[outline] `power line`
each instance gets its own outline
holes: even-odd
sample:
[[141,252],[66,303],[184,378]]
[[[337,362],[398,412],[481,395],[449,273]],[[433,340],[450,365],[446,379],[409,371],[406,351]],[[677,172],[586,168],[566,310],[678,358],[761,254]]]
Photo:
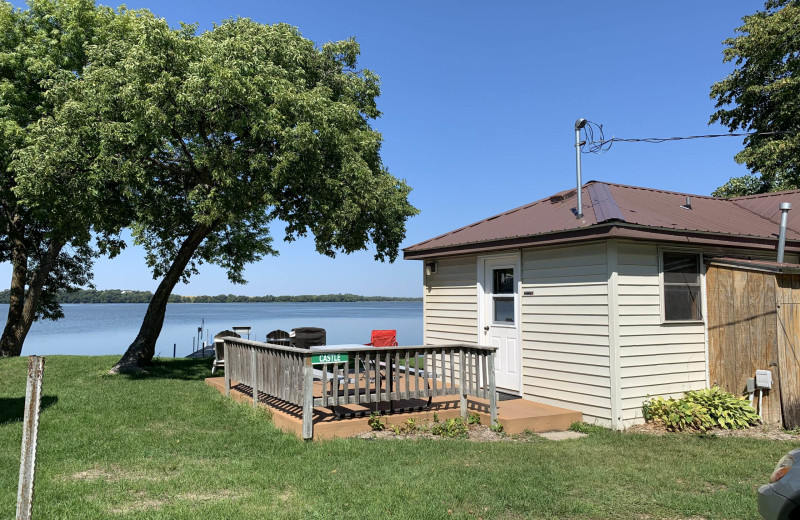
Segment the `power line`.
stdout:
[[[609,139],[605,139],[603,133],[603,126],[594,122],[588,121],[584,128],[584,134],[586,137],[582,147],[582,152],[599,154],[608,151],[615,142],[633,142],[660,143],[672,141],[724,137],[737,137],[757,135],[762,136],[796,134],[800,133],[796,131],[747,132],[739,133],[713,134],[659,138],[619,138],[613,137]],[[595,134],[599,134],[599,139],[595,140]]]

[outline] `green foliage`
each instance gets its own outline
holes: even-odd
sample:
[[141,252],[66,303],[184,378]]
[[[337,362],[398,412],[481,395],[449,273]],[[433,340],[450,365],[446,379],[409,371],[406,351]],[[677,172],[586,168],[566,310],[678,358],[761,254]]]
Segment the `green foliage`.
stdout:
[[770,186],[764,184],[761,177],[753,174],[746,174],[746,175],[732,178],[723,185],[715,189],[712,193],[714,197],[727,198],[743,196],[771,191]]
[[106,23],[106,37],[85,49],[90,66],[79,75],[63,75],[53,80],[52,98],[68,100],[54,109],[53,117],[38,126],[33,145],[19,160],[27,166],[19,188],[25,196],[36,197],[44,193],[63,198],[51,189],[63,169],[75,166],[118,188],[121,200],[112,199],[111,207],[123,206],[131,212],[133,243],[143,246],[154,277],[162,279],[146,313],[140,333],[116,368],[132,369],[151,360],[169,295],[178,282],[188,280],[203,262],[220,265],[233,283],[244,283],[244,266],[276,252],[269,225],[277,219],[285,224],[281,237],[286,241],[313,234],[316,252],[331,257],[371,248],[377,261],[396,260],[407,219],[419,212],[408,201],[410,186],[390,174],[380,158],[382,137],[370,124],[381,115],[375,102],[380,93],[379,78],[372,71],[356,68],[360,47],[353,39],[317,46],[288,24],[264,25],[248,19],[229,19],[199,34],[196,26],[184,25],[177,29],[146,11],[121,11]]
[[696,430],[705,431],[711,428],[742,429],[759,423],[759,418],[756,412],[745,398],[735,396],[716,386],[712,388],[686,392],[683,398],[678,399],[657,397],[644,401],[642,409],[645,420],[661,423],[669,430],[674,431]]
[[699,405],[680,399],[665,399],[659,396],[643,402],[643,415],[646,421],[653,421],[661,423],[670,431],[681,431],[692,429],[704,431],[713,425],[710,417],[705,409]]
[[[57,298],[58,291],[68,291],[90,284],[92,261],[98,254],[90,245],[93,231],[99,236],[100,251],[115,254],[123,246],[117,235],[128,217],[120,208],[120,191],[106,176],[77,164],[81,157],[97,155],[96,140],[82,139],[73,143],[71,160],[61,163],[57,169],[50,169],[52,156],[42,153],[37,147],[43,128],[52,126],[53,117],[72,99],[59,93],[58,85],[74,85],[83,75],[88,62],[87,48],[108,38],[107,29],[116,15],[111,9],[96,6],[92,0],[30,0],[26,10],[17,9],[7,2],[0,2],[0,88],[0,208],[0,263],[9,261],[12,267],[11,300],[8,323],[0,342],[2,354],[19,355],[12,350],[22,347],[12,336],[24,338],[32,320],[42,318],[57,319],[63,316]],[[46,171],[37,189],[26,190],[26,179]]]
[[595,434],[599,433],[608,432],[608,429],[598,425],[581,422],[576,422],[571,424],[568,430],[580,433],[589,434]]
[[449,438],[458,437],[462,438],[468,436],[468,424],[460,417],[447,419],[443,422],[437,423],[432,426],[431,430],[431,434]]
[[368,424],[373,431],[381,431],[386,428],[386,424],[382,419],[380,414],[374,412],[369,415]]
[[391,428],[395,435],[408,435],[413,434],[420,430],[420,426],[419,426],[414,418],[409,418],[401,425],[392,425]]
[[711,116],[710,123],[720,123],[733,131],[742,130],[760,132],[787,132],[774,135],[754,135],[744,138],[744,149],[735,156],[736,161],[745,164],[752,174],[732,179],[715,191],[714,196],[734,196],[800,188],[800,2],[785,0],[774,0],[766,3],[764,10],[744,18],[744,25],[735,30],[740,34],[725,41],[724,62],[734,62],[736,68],[731,74],[711,87],[711,98],[716,100],[717,111]]
[[711,388],[687,392],[684,397],[686,401],[701,406],[707,410],[713,425],[726,429],[743,429],[759,423],[760,419],[756,411],[745,397],[737,397],[715,385]]
[[436,423],[440,422],[438,413],[436,412],[434,412],[433,415],[433,422]]
[[468,425],[480,425],[481,423],[481,419],[480,414],[476,413],[472,413],[468,415],[468,420],[467,418]]
[[[378,116],[379,79],[373,72],[355,68],[360,46],[353,40],[327,43],[319,47],[286,24],[264,25],[248,19],[227,20],[198,35],[193,25],[171,30],[166,21],[142,12],[123,14],[116,23],[119,38],[88,50],[93,65],[80,80],[61,83],[62,92],[74,99],[56,115],[56,126],[42,134],[42,144],[58,164],[75,154],[76,138],[88,132],[103,144],[101,155],[86,163],[87,167],[108,168],[112,164],[125,164],[115,169],[116,179],[135,194],[133,236],[144,247],[155,278],[165,275],[190,236],[191,260],[182,274],[184,279],[196,272],[197,264],[209,261],[225,268],[231,281],[241,283],[244,265],[275,253],[268,224],[275,219],[285,222],[285,241],[312,233],[319,253],[331,256],[365,249],[374,243],[376,259],[394,260],[405,233],[405,220],[418,212],[407,201],[409,186],[389,174],[380,159],[381,137],[369,124]],[[31,177],[28,182],[35,187],[40,181]]]
[[496,418],[495,420],[490,427],[491,431],[498,433],[502,433],[504,431],[504,427]]

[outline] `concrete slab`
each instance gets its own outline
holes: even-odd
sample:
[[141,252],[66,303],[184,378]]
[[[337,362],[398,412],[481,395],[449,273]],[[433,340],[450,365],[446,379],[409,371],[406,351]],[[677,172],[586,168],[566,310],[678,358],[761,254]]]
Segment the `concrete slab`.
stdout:
[[587,436],[587,434],[571,431],[556,431],[552,432],[539,433],[540,436],[549,440],[557,441],[582,438]]

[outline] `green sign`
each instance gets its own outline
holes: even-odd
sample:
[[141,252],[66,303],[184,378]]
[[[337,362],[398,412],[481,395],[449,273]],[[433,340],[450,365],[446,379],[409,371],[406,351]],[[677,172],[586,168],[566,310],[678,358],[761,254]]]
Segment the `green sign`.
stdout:
[[330,353],[326,354],[312,355],[312,364],[344,363],[348,361],[348,355],[339,353]]

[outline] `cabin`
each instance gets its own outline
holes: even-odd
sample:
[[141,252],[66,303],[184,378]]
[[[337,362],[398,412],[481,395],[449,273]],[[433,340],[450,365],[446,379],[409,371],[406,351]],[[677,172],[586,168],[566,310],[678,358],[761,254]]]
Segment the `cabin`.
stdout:
[[[495,370],[496,387],[506,395],[583,412],[586,421],[620,429],[642,421],[642,402],[651,396],[678,397],[685,391],[717,384],[738,395],[747,395],[747,381],[760,369],[772,374],[772,388],[763,391],[762,412],[765,422],[790,427],[800,426],[800,250],[800,211],[786,210],[788,202],[800,210],[800,190],[726,199],[594,181],[581,186],[581,208],[577,208],[578,192],[573,188],[405,248],[404,259],[421,261],[423,273],[424,344],[475,343],[497,347]],[[786,222],[782,258],[777,258],[782,215]]]

